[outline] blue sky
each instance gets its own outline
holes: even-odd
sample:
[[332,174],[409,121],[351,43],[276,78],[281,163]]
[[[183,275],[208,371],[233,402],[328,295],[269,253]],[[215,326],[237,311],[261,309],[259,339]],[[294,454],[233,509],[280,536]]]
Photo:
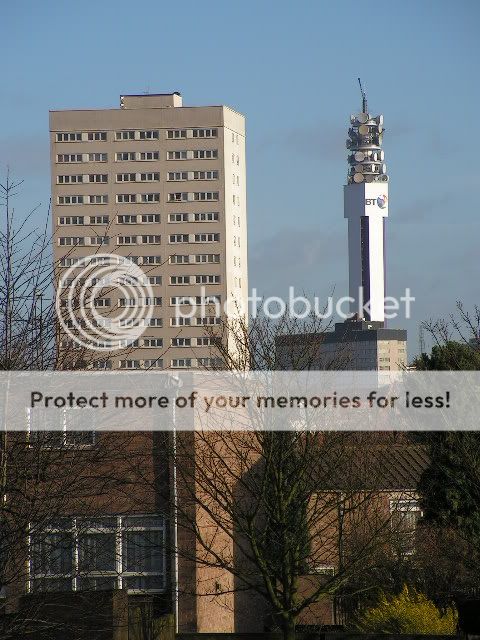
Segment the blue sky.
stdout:
[[342,206],[342,187],[346,173],[345,140],[349,114],[359,109],[360,101],[356,78],[360,75],[366,87],[371,112],[384,113],[386,130],[384,145],[390,178],[390,216],[388,222],[388,293],[395,296],[409,286],[416,297],[412,319],[391,324],[408,327],[410,352],[417,350],[419,321],[450,314],[459,298],[469,305],[480,302],[480,228],[478,198],[479,170],[476,131],[480,111],[479,52],[480,2],[428,0],[371,3],[369,9],[357,1],[303,2],[192,2],[85,0],[80,3],[51,0],[43,3],[22,0],[3,4],[0,30],[2,99],[0,103],[0,169],[3,175],[6,165],[26,182],[16,208],[25,209],[42,201],[45,211],[49,199],[48,109],[117,107],[120,93],[181,91],[186,105],[227,104],[247,115],[249,250],[250,284],[266,295],[283,295],[290,285],[323,298],[335,287],[336,296],[347,294],[347,238]]

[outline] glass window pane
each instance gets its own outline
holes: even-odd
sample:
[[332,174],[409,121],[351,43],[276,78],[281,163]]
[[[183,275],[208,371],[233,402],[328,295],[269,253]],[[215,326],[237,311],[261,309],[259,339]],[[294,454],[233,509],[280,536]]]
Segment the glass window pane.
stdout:
[[96,533],[98,534],[88,534],[79,536],[79,572],[115,571],[115,534]]
[[123,558],[123,571],[139,573],[146,572],[155,572],[163,570],[163,551],[162,547],[163,539],[163,534],[159,531],[150,531],[146,532],[125,532],[123,535],[123,548],[122,552]]
[[72,568],[72,538],[71,534],[59,534],[47,534],[40,536],[34,536],[32,543],[32,574],[54,575],[70,573]]

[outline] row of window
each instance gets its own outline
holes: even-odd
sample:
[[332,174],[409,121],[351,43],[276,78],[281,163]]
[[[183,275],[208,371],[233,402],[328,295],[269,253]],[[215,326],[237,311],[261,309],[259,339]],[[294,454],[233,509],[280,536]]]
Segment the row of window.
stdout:
[[116,240],[117,240],[117,245],[124,246],[130,246],[140,244],[161,244],[161,235],[132,235],[130,236],[118,236]]
[[[216,264],[220,263],[220,254],[174,254],[169,257],[169,264],[189,264],[212,263]],[[118,256],[119,264],[123,264],[127,259],[137,265],[162,265],[162,259],[160,255],[154,255],[152,256],[130,256],[126,258]],[[84,266],[85,262],[85,257],[75,256],[70,256],[66,257],[62,257],[59,262],[59,267],[73,267],[77,265]],[[111,264],[107,259],[102,257],[88,256],[89,265]]]
[[[55,139],[57,143],[68,142],[78,142],[107,141],[107,131],[91,131],[87,132],[58,132]],[[170,139],[201,138],[214,138],[218,136],[218,129],[214,128],[197,128],[193,129],[180,129],[166,130],[165,138]],[[113,132],[115,141],[132,140],[159,140],[161,136],[158,129],[152,130],[122,130]]]
[[66,288],[73,285],[84,286],[114,286],[118,285],[143,286],[148,285],[157,286],[162,285],[162,276],[146,276],[138,277],[131,275],[127,275],[125,276],[118,276],[113,278],[109,277],[97,278],[60,278],[59,283],[60,288]]
[[[218,149],[199,149],[197,150],[182,150],[176,151],[170,150],[166,152],[166,160],[201,160],[218,159]],[[108,153],[84,153],[82,154],[57,154],[56,159],[57,163],[62,164],[96,162],[108,162]],[[157,161],[161,159],[161,151],[125,151],[123,152],[116,152],[114,157],[116,162]]]
[[202,201],[219,201],[219,192],[182,192],[178,193],[167,193],[167,202],[179,202]]
[[[167,193],[167,202],[193,202],[204,201],[219,202],[219,192],[184,192],[182,193]],[[61,205],[108,204],[108,195],[104,194],[102,195],[71,195],[57,196],[57,204]],[[160,202],[160,193],[145,193],[141,194],[116,194],[116,204],[152,203],[156,203]],[[234,200],[235,205],[235,196],[233,196]]]
[[[216,342],[215,338],[201,336],[203,337],[175,337],[170,339],[170,346],[179,348],[198,347],[210,347],[214,346]],[[163,338],[151,337],[145,337],[132,341],[120,341],[116,344],[117,348],[125,348],[129,347],[136,348],[163,348]],[[65,340],[61,342],[61,348],[72,346],[73,340]]]
[[[66,236],[58,238],[58,246],[87,246],[110,245],[110,237],[97,235],[95,236]],[[213,243],[220,242],[220,233],[200,233],[198,234],[172,234],[168,236],[168,240],[169,244],[187,243]],[[117,236],[116,241],[118,246],[130,246],[150,244],[161,244],[161,235],[155,235],[130,235],[126,236],[122,235]]]
[[[108,204],[108,195],[105,194],[101,195],[73,195],[57,196],[57,205],[72,205],[95,204]],[[144,195],[150,195],[149,193]]]
[[205,358],[182,358],[172,359],[170,363],[171,368],[185,369],[194,368],[221,368],[223,364],[222,358],[203,357]]
[[67,184],[90,183],[108,183],[108,174],[75,174],[73,175],[57,175],[57,184]]
[[[220,295],[214,294],[203,296],[174,296],[170,298],[169,306],[185,306],[183,305],[197,306],[215,304],[220,304],[221,299]],[[118,307],[124,308],[133,307],[162,306],[162,297],[156,296],[148,297],[122,298],[118,298]],[[112,307],[112,302],[111,298],[104,298],[98,297],[93,299],[94,306],[100,308]],[[72,301],[65,299],[61,299],[59,305],[63,308],[69,307]]]
[[[136,277],[131,275],[112,278],[111,277],[97,278],[61,278],[59,281],[60,288],[66,288],[73,285],[84,286],[114,286],[118,285],[143,286],[147,285],[158,286],[162,285],[162,275]],[[170,276],[169,281],[170,285],[221,284],[221,276],[213,274],[201,274],[199,275],[178,275]]]
[[[134,327],[157,328],[163,328],[163,318],[156,317],[152,318],[122,318],[117,320],[110,318],[103,318],[89,319],[89,321],[94,327],[103,328],[125,328]],[[221,325],[221,318],[218,316],[195,316],[191,317],[179,316],[175,316],[170,319],[170,326],[175,327],[181,327],[185,326],[192,327],[199,327]],[[80,319],[75,320],[70,319],[63,320],[67,328],[71,329],[88,327],[86,320]]]
[[[126,328],[130,327],[163,328],[163,319],[156,317],[154,318],[121,318],[117,320],[109,318],[101,318],[89,319],[89,321],[94,327],[103,328]],[[87,320],[77,319],[74,321],[71,319],[65,319],[64,322],[67,328],[73,329],[78,328],[88,328]]]
[[[223,362],[221,358],[204,357],[202,358],[175,358],[170,361],[170,368],[180,369],[201,368],[218,368],[222,366]],[[119,367],[122,369],[138,369],[153,368],[150,366],[145,366],[145,362],[150,362],[148,361],[132,359],[119,360]]]
[[58,225],[76,225],[80,226],[85,224],[86,225],[109,225],[109,215],[102,215],[100,216],[96,215],[94,216],[74,216],[58,217]]
[[110,238],[106,236],[98,236],[82,237],[83,236],[78,237],[74,236],[64,237],[59,237],[57,241],[59,246],[94,246],[109,245]]
[[[174,223],[199,222],[217,222],[221,219],[219,212],[201,212],[199,213],[178,213],[168,214],[168,223]],[[74,225],[80,226],[87,225],[109,224],[111,218],[107,215],[101,216],[64,216],[58,217],[58,222],[59,226]],[[161,223],[161,214],[123,214],[115,216],[117,224],[140,224]],[[234,225],[235,223],[235,215],[234,217]]]
[[204,284],[220,284],[221,280],[220,275],[207,274],[209,275],[180,275],[170,276],[170,285],[181,285]]
[[[153,337],[143,337],[134,341],[123,340],[115,341],[115,348],[120,349],[129,347],[136,348],[163,348],[163,338]],[[72,339],[63,339],[60,343],[61,348],[75,348],[76,342]],[[101,327],[113,326],[110,324],[102,323]],[[105,346],[104,342],[101,346]],[[99,345],[98,341],[96,344]]]
[[28,592],[122,589],[132,592],[162,592],[166,586],[166,568],[165,547],[166,525],[162,515],[150,515],[61,518],[42,530],[33,532],[29,536],[29,569]]
[[187,243],[209,243],[220,242],[220,233],[200,233],[198,234],[172,234],[168,236],[170,244]]
[[167,181],[176,181],[199,180],[217,180],[219,176],[218,170],[212,170],[200,171],[167,172]]
[[57,154],[57,163],[64,164],[77,163],[100,162],[108,162],[108,157],[107,153],[85,153],[83,154]]

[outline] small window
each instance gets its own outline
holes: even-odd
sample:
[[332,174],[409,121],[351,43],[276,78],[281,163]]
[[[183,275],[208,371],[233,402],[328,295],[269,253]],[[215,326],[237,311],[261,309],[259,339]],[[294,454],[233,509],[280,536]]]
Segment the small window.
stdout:
[[183,139],[187,137],[187,133],[186,129],[178,129],[174,130],[167,130],[167,138],[170,139]]
[[88,136],[87,136],[89,141],[106,141],[107,139],[107,133],[105,132],[98,131],[96,132],[88,132]]
[[115,132],[115,138],[117,141],[126,140],[134,140],[135,138],[135,131],[129,130],[125,130],[123,131],[119,131]]

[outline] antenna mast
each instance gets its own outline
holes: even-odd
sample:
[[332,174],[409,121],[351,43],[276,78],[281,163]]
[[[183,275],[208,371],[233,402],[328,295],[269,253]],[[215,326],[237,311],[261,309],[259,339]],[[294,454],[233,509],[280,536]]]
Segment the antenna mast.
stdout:
[[359,79],[358,77],[358,81],[362,97],[362,113],[368,113],[368,108],[366,94],[362,86],[360,77]]

